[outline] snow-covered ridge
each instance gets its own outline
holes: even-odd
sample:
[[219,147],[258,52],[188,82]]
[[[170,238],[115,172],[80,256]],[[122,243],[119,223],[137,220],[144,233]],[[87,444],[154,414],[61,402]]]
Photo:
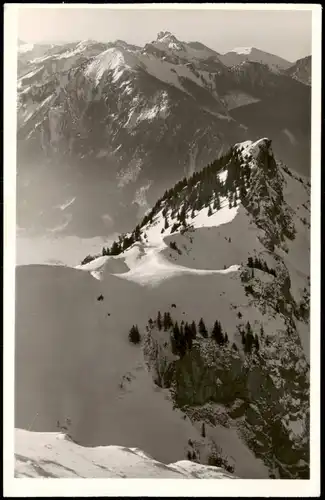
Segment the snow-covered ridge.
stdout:
[[254,142],[250,140],[245,141],[241,143],[237,143],[234,147],[240,151],[243,158],[245,158],[250,155],[254,158],[256,158],[260,152],[261,148],[265,148],[269,150],[270,153],[272,153],[271,148],[271,140],[265,137],[258,140]]
[[134,64],[134,60],[131,56],[121,49],[110,48],[96,56],[92,62],[88,66],[84,74],[89,77],[93,77],[96,81],[97,86],[99,84],[105,72],[109,70],[114,70],[113,80],[111,81],[116,82],[121,77],[125,69],[130,67]]
[[201,465],[190,461],[181,461],[167,465],[155,460],[139,449],[116,446],[83,447],[73,442],[65,434],[55,433],[32,432],[20,429],[15,429],[15,477],[22,478],[159,478],[226,479],[236,479],[236,477],[217,467]]
[[[130,280],[146,286],[155,286],[165,280],[176,276],[188,274],[202,275],[217,274],[226,274],[236,272],[241,268],[236,262],[226,269],[199,269],[178,265],[167,258],[164,251],[169,248],[165,242],[165,238],[174,234],[178,234],[178,230],[173,229],[177,220],[173,216],[170,207],[166,212],[166,208],[162,205],[151,221],[141,227],[141,241],[137,241],[124,251],[116,256],[101,256],[84,265],[77,265],[76,269],[88,271],[97,279],[102,279],[106,268],[110,268],[113,275],[116,261],[123,262],[125,272],[119,272],[116,276],[120,278]],[[187,212],[186,217],[187,224],[193,230],[201,228],[216,227],[233,222],[241,205],[240,198],[234,206],[230,205],[229,199],[225,196],[221,196],[219,209],[212,209],[213,202],[197,211]],[[254,142],[249,140],[235,145],[234,148],[240,151],[243,160],[249,159],[252,168],[256,166],[256,160],[262,147],[270,150],[271,142],[267,137]],[[228,174],[228,168],[224,168],[217,173],[220,183],[225,184]],[[177,207],[181,211],[183,206]],[[239,189],[236,193],[239,197]]]
[[240,54],[247,55],[251,53],[253,48],[251,47],[238,47],[240,48],[235,48],[230,51],[230,52],[234,52],[238,54]]
[[[101,256],[86,264],[75,266],[78,269],[90,272],[94,278],[101,280],[107,264],[111,262],[123,260],[129,270],[127,272],[116,274],[117,277],[136,282],[142,285],[156,286],[163,281],[173,277],[187,274],[198,275],[225,274],[237,272],[241,266],[235,264],[225,269],[207,270],[190,268],[176,264],[170,261],[161,253],[168,248],[164,240],[167,235],[178,234],[171,231],[172,227],[172,222],[169,229],[164,230],[165,220],[161,210],[154,218],[152,222],[145,225],[142,229],[143,239],[143,243],[137,242],[124,252],[116,256]],[[205,227],[216,227],[230,222],[236,217],[239,208],[239,204],[235,207],[230,208],[227,198],[221,198],[221,208],[209,216],[208,213],[209,209],[206,207],[199,211],[192,220],[191,224],[194,229]],[[225,181],[227,173],[226,171],[219,174],[221,182]]]

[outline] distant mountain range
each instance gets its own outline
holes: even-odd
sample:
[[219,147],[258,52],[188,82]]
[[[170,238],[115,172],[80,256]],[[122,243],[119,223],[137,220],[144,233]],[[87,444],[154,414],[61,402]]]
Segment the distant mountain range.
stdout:
[[[198,42],[182,42],[169,32],[160,32],[155,40],[141,48],[119,40],[107,44],[91,40],[61,45],[30,45],[20,42],[18,46],[18,225],[41,231],[67,232],[92,236],[118,230],[128,230],[152,205],[165,189],[184,176],[191,174],[215,159],[235,142],[267,136],[272,137],[275,152],[292,168],[308,175],[310,166],[310,70],[310,60],[291,65],[288,61],[254,48],[235,49],[223,55]],[[35,186],[42,184],[42,192],[36,192]]]

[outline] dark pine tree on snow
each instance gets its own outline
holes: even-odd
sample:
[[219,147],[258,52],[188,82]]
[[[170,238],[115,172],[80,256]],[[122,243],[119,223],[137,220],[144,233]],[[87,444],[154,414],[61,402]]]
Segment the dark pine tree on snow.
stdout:
[[160,311],[158,311],[157,320],[157,326],[160,331],[162,328],[162,322],[161,315]]
[[192,321],[191,325],[190,329],[191,327],[191,330],[192,338],[195,339],[197,334],[197,331],[195,321]]
[[207,338],[208,334],[205,324],[203,320],[203,318],[201,318],[199,322],[199,333],[200,333],[202,337]]
[[138,326],[134,324],[130,330],[129,335],[129,339],[132,343],[136,344],[140,343],[141,339],[140,332],[139,334]]
[[192,332],[191,328],[186,321],[184,328],[184,333],[186,346],[188,350],[191,350],[193,341]]
[[216,320],[213,328],[211,336],[219,345],[223,345],[225,341],[225,338],[222,330],[221,323],[217,320]]

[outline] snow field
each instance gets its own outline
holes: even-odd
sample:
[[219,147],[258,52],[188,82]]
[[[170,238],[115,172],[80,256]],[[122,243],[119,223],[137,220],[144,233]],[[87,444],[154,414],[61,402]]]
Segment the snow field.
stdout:
[[234,479],[237,478],[218,467],[205,466],[184,460],[167,465],[155,460],[137,448],[130,448],[119,446],[113,446],[83,447],[71,441],[66,435],[58,433],[32,432],[19,429],[15,429],[15,477],[25,477],[96,478],[195,478]]

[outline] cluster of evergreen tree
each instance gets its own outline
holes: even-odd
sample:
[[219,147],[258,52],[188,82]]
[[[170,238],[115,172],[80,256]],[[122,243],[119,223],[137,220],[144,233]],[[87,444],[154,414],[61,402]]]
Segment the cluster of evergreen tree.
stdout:
[[228,336],[226,332],[224,334],[221,324],[217,319],[214,324],[213,331],[212,329],[211,337],[215,340],[217,344],[221,345],[228,344],[229,340],[228,341]]
[[196,461],[197,459],[197,455],[194,449],[193,451],[189,450],[188,450],[187,455],[187,459],[190,461]]
[[129,235],[119,235],[118,241],[114,241],[110,247],[103,247],[102,252],[102,256],[110,256],[108,255],[114,256],[118,255],[126,250],[131,246],[137,241],[141,240],[141,230],[139,225],[137,225],[133,232]]
[[256,257],[253,259],[252,257],[248,257],[247,266],[253,269],[259,269],[276,277],[276,273],[275,269],[271,268],[269,268],[265,260],[263,261],[260,259]]
[[139,330],[137,325],[133,325],[130,330],[129,335],[129,339],[132,343],[136,344],[140,343],[141,339],[141,334],[140,336]]
[[[246,324],[245,329],[244,329],[240,331],[242,339],[242,343],[244,347],[244,352],[247,353],[251,353],[254,347],[256,352],[260,351],[259,350],[259,340],[257,334],[254,335],[250,324],[249,321]],[[263,337],[264,333],[263,327],[261,327],[261,337],[262,335]]]
[[[162,330],[171,332],[170,341],[171,339],[172,352],[183,357],[189,349],[190,351],[193,344],[193,340],[197,338],[197,332],[204,338],[208,338],[209,334],[204,322],[203,318],[201,318],[197,326],[194,320],[191,323],[182,321],[179,323],[173,320],[169,312],[165,312],[163,316],[159,310],[155,320],[149,319],[148,324],[150,328],[156,326],[160,332]],[[227,345],[229,342],[227,333],[223,331],[221,324],[217,319],[211,332],[211,337],[215,340],[218,345]]]
[[189,325],[188,322],[184,323],[184,321],[181,322],[179,327],[177,320],[172,327],[171,344],[173,353],[178,355],[182,358],[186,353],[186,352],[192,348],[193,341],[196,337],[196,328],[195,323]]
[[[209,207],[209,215],[212,215],[212,210],[219,210],[221,207],[221,197],[227,197],[231,206],[236,206],[238,199],[242,199],[246,196],[250,173],[250,169],[247,158],[245,164],[242,166],[242,158],[239,151],[235,148],[231,148],[228,152],[208,165],[199,172],[195,172],[190,178],[185,177],[170,189],[165,191],[164,195],[160,198],[150,212],[144,216],[143,220],[130,235],[121,235],[117,241],[114,241],[111,247],[105,247],[101,250],[103,255],[117,255],[123,252],[137,241],[141,240],[141,229],[147,224],[152,222],[154,217],[163,209],[162,213],[165,219],[164,230],[166,230],[169,226],[167,214],[170,210],[172,220],[176,220],[171,228],[171,232],[175,232],[181,227],[186,227],[188,217],[194,218],[196,212],[205,207]],[[227,166],[227,178],[224,184],[221,182],[217,174]]]
[[226,459],[223,458],[220,454],[215,451],[208,456],[208,465],[216,467],[220,467],[224,469],[230,473],[234,473],[234,467],[228,463]]

